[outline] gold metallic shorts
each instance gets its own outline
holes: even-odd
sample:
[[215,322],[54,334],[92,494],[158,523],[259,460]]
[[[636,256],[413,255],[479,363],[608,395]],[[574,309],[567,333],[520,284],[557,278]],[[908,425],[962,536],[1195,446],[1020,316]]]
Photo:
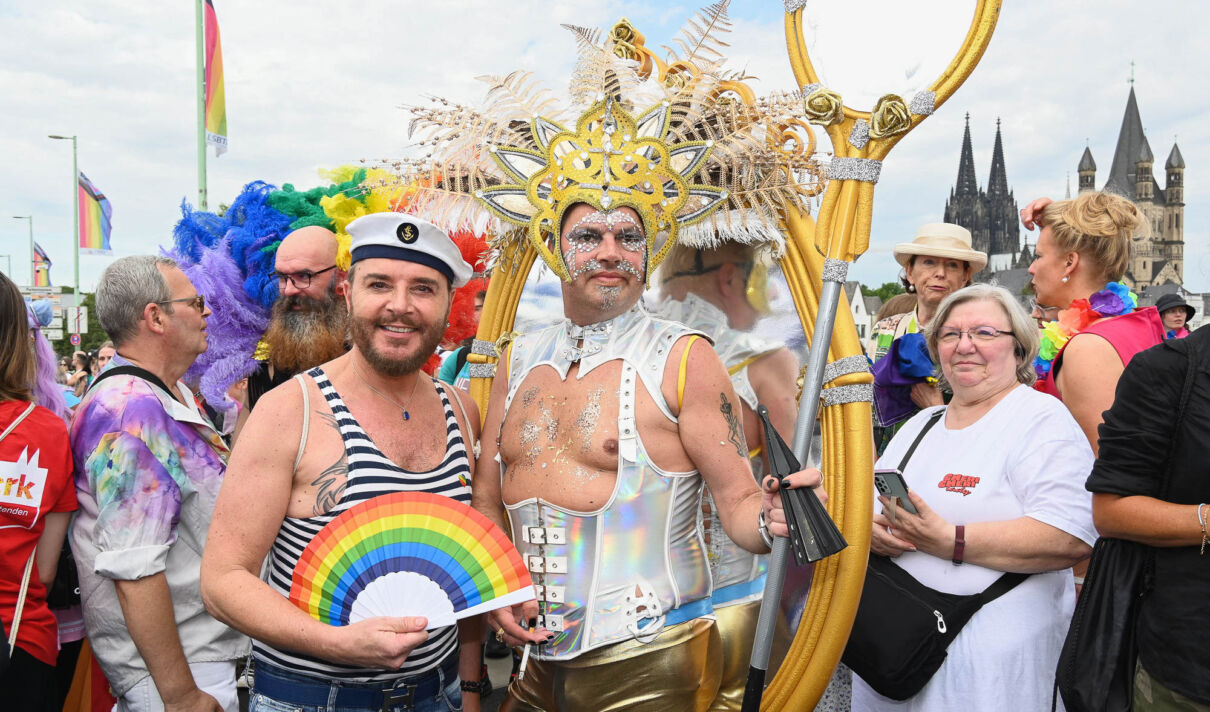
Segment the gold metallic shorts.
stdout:
[[707,710],[717,691],[722,660],[720,640],[713,619],[699,618],[667,628],[652,642],[647,644],[632,640],[608,646],[565,661],[530,660],[523,680],[514,682],[508,687],[509,696],[500,708],[504,712],[700,712]]
[[714,609],[723,653],[719,692],[709,709],[713,712],[738,712],[741,708],[750,665],[755,630],[762,600],[758,600]]

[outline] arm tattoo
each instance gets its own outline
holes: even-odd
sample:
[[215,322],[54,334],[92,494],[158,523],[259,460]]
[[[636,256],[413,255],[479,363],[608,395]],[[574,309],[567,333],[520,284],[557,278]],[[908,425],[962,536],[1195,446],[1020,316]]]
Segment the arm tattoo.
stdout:
[[[319,488],[313,513],[318,516],[331,510],[341,499],[347,483],[348,466],[342,440],[340,455],[337,460],[320,474],[311,484]],[[339,433],[339,426],[334,414],[316,411],[316,415]]]
[[725,394],[720,392],[721,405],[720,410],[724,417],[729,429],[728,438],[736,447],[737,451],[741,458],[746,458],[747,456],[745,445],[746,440],[743,431],[741,422],[735,413],[732,405],[728,400]]

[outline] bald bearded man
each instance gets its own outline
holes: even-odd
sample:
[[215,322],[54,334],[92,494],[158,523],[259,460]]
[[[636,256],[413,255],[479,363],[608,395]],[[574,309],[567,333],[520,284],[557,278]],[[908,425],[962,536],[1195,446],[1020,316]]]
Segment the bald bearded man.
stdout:
[[270,323],[254,357],[262,364],[248,379],[247,407],[250,411],[263,394],[301,372],[342,355],[346,350],[347,310],[343,297],[345,271],[336,267],[337,239],[332,230],[319,226],[307,226],[291,232],[279,245],[275,258],[275,273],[280,294],[274,305]]

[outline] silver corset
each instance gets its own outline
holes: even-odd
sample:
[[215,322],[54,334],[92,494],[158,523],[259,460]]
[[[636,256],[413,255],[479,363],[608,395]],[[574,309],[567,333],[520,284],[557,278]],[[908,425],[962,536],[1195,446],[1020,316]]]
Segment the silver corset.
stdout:
[[[715,350],[728,371],[737,394],[753,411],[757,408],[757,397],[748,375],[748,365],[755,359],[781,348],[780,344],[729,327],[725,313],[696,295],[688,294],[683,301],[668,299],[661,303],[659,310],[661,316],[709,334],[715,343]],[[733,542],[724,531],[719,518],[716,514],[710,518],[707,528],[710,534],[708,552],[714,586],[713,605],[719,607],[754,600],[763,588],[760,583],[767,569],[767,557],[753,554]],[[756,477],[763,476],[763,458],[758,455],[750,459]],[[716,511],[711,498],[711,512]]]
[[651,462],[633,418],[640,383],[671,420],[659,388],[670,348],[677,339],[692,332],[682,325],[652,318],[639,304],[634,309],[607,323],[582,328],[564,324],[520,337],[512,346],[506,411],[528,371],[545,363],[564,375],[577,355],[581,362],[580,375],[615,358],[623,360],[619,394],[619,449],[617,478],[612,496],[599,511],[575,512],[535,497],[506,507],[515,543],[533,575],[541,616],[538,624],[556,633],[554,640],[537,648],[539,659],[571,659],[584,652],[628,639],[650,640],[667,625],[708,613],[711,582],[700,522],[702,482],[698,472],[666,472]]

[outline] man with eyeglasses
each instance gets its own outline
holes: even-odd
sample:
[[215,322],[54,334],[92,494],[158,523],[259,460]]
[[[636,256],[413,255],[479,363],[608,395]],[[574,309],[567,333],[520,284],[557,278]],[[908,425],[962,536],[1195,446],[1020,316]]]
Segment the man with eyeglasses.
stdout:
[[210,313],[204,298],[171,258],[137,255],[116,260],[104,271],[96,290],[96,315],[114,343],[115,355],[77,407],[70,434],[80,510],[72,528],[72,547],[78,567],[85,625],[92,648],[123,710],[238,710],[234,662],[248,653],[248,639],[208,615],[201,600],[200,563],[215,502],[226,468],[228,447],[181,379],[207,345],[206,321]]
[[258,347],[255,357],[261,364],[248,380],[247,406],[250,411],[263,394],[303,371],[336,358],[346,352],[347,312],[343,295],[346,272],[336,266],[337,240],[332,231],[320,226],[307,226],[291,232],[280,244],[275,255],[275,273],[280,295],[274,305],[269,326]]

